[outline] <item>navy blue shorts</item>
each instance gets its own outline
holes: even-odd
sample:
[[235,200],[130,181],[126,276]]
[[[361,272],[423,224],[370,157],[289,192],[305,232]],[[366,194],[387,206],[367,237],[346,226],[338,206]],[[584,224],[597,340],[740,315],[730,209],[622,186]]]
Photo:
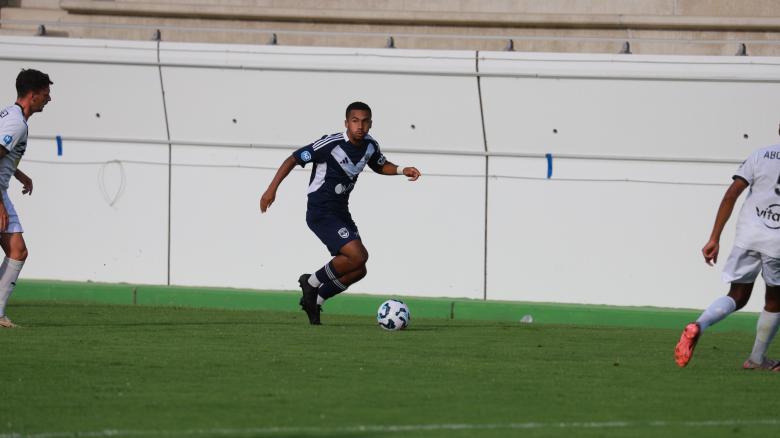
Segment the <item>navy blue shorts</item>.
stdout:
[[307,211],[306,220],[308,226],[327,247],[331,255],[336,256],[342,247],[351,241],[361,239],[356,225],[352,219],[350,213],[343,214],[316,212],[311,212]]

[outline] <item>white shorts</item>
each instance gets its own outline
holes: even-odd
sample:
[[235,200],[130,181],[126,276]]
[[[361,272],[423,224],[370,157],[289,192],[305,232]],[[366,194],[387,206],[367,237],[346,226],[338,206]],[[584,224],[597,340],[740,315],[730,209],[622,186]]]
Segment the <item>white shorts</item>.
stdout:
[[3,202],[8,215],[9,224],[6,230],[0,230],[0,233],[23,233],[23,229],[13,204],[7,194],[7,190],[0,190],[2,193]]
[[743,249],[735,246],[733,249],[726,262],[722,274],[723,281],[729,283],[753,283],[761,271],[765,283],[770,286],[780,286],[780,259],[770,257],[757,251]]

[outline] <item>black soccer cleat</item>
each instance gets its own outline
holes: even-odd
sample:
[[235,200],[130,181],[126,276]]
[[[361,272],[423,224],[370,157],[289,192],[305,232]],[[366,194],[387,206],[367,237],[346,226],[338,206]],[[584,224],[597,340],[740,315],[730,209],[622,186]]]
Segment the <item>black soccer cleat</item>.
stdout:
[[320,318],[320,314],[322,311],[321,305],[316,305],[315,311],[313,315],[308,312],[304,303],[304,299],[302,296],[299,302],[302,310],[306,311],[308,317],[309,317],[311,325],[321,325]]
[[322,311],[322,309],[321,305],[317,304],[315,304],[315,306],[311,323],[313,325],[321,325],[320,315]]
[[320,313],[321,309],[317,302],[317,289],[310,285],[308,281],[311,274],[302,274],[299,278],[298,282],[302,292],[302,296],[299,302],[302,308],[306,313],[311,325],[321,325],[320,318]]

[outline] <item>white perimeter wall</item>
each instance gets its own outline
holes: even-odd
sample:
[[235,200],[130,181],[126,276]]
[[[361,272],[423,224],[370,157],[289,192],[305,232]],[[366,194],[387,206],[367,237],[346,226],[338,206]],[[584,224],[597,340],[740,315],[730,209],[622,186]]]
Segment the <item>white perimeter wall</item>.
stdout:
[[[281,162],[295,148],[343,128],[343,110],[350,101],[364,100],[374,108],[374,134],[392,162],[419,167],[425,176],[415,183],[365,172],[352,196],[351,209],[371,255],[368,278],[354,286],[354,292],[488,299],[701,308],[726,290],[716,269],[705,266],[699,252],[708,237],[718,203],[736,166],[753,148],[777,142],[780,60],[773,58],[688,57],[454,52],[207,45],[160,43],[146,42],[2,37],[0,47],[0,98],[9,105],[14,99],[13,80],[21,67],[37,68],[51,74],[53,103],[30,120],[31,142],[20,166],[35,179],[35,195],[22,198],[18,184],[10,192],[21,216],[31,254],[23,274],[28,278],[295,290],[297,275],[321,267],[330,255],[306,226],[304,218],[309,169],[294,171],[283,184],[269,213],[260,216],[257,201]],[[733,238],[733,221],[723,237],[724,261]],[[553,176],[548,180],[546,153],[552,154]],[[63,137],[63,154],[58,157],[55,136]],[[762,292],[748,307],[760,310]]]

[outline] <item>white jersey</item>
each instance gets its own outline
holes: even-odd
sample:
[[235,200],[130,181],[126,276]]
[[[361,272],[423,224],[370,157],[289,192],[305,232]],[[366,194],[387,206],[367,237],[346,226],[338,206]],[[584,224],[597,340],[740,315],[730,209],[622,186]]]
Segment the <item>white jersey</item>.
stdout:
[[774,258],[780,258],[780,144],[756,150],[742,163],[733,178],[741,178],[749,184],[749,192],[744,202],[738,219],[735,245],[744,249],[757,251]]
[[0,189],[4,190],[8,189],[10,179],[16,171],[18,164],[26,150],[28,133],[28,127],[20,106],[15,104],[0,111],[0,145],[8,151],[0,161]]

